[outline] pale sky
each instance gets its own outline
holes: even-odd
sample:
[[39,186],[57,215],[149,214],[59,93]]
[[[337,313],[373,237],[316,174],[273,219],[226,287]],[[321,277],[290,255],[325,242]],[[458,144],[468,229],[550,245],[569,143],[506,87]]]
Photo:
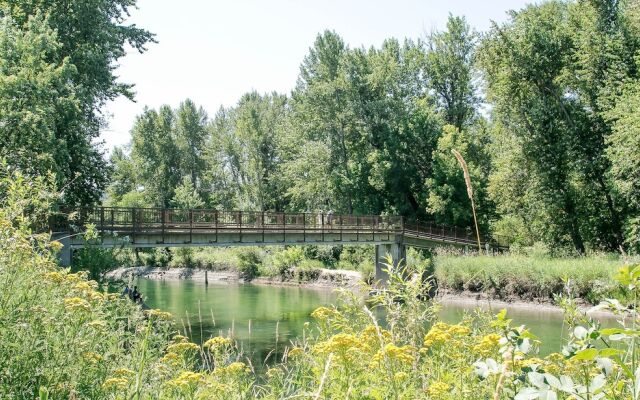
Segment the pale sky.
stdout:
[[109,104],[105,110],[110,117],[109,127],[101,134],[107,149],[130,142],[130,131],[136,115],[141,113],[145,105],[154,108],[166,103],[174,107],[189,97],[213,116],[220,106],[232,106],[248,91],[289,93],[294,87],[299,71],[299,66],[318,33],[326,29],[335,30],[350,47],[379,47],[385,38],[421,38],[434,29],[441,30],[446,26],[448,14],[463,15],[476,30],[483,31],[488,29],[492,20],[498,22],[506,20],[508,10],[521,8],[532,0],[393,0],[268,0],[179,0],[138,0],[138,10],[133,10],[130,21],[156,34],[157,43],[148,45],[148,51],[141,55],[133,51],[121,60],[117,74],[122,82],[135,84],[136,102],[121,98]]

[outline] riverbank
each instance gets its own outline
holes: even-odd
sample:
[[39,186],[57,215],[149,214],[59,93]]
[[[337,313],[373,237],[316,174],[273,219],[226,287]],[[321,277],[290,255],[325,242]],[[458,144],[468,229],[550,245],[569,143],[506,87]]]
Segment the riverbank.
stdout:
[[[206,282],[214,284],[237,283],[245,282],[238,271],[233,270],[221,271],[210,271],[205,269],[191,268],[168,268],[135,267],[131,268],[119,268],[107,273],[106,277],[110,279],[125,280],[136,278],[141,278],[157,280],[189,280],[197,282]],[[355,290],[362,278],[360,273],[356,271],[345,270],[317,269],[300,274],[295,270],[290,271],[286,276],[256,277],[249,281],[253,284],[332,288],[351,288]]]

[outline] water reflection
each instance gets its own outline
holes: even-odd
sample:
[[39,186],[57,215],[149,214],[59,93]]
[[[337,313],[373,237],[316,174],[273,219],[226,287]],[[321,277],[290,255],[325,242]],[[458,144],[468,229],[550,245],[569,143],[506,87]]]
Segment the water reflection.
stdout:
[[244,352],[255,364],[264,362],[267,357],[272,361],[280,356],[290,341],[302,336],[304,323],[311,320],[310,313],[319,306],[332,304],[337,297],[333,290],[290,287],[261,286],[248,284],[230,285],[205,285],[199,282],[187,281],[161,281],[138,279],[137,284],[149,306],[171,312],[176,317],[178,327],[196,343],[201,343],[212,336],[222,335],[235,337]]
[[[302,336],[304,323],[311,320],[310,313],[318,307],[334,303],[337,298],[336,293],[329,289],[315,289],[295,287],[262,286],[247,284],[204,285],[200,282],[186,281],[160,281],[140,279],[136,282],[149,306],[171,312],[177,319],[178,327],[196,343],[201,343],[212,336],[222,335],[235,337],[244,352],[256,366],[268,362],[279,360],[284,350],[292,341]],[[567,336],[561,312],[544,307],[520,308],[508,308],[508,316],[517,324],[525,324],[542,342],[540,356],[561,350],[563,335]],[[445,322],[459,323],[465,313],[473,311],[477,306],[474,302],[466,303],[444,302],[440,316]],[[608,318],[602,320],[604,326],[614,326],[615,320]],[[385,316],[376,311],[383,325]],[[500,307],[494,307],[492,312],[497,313]]]

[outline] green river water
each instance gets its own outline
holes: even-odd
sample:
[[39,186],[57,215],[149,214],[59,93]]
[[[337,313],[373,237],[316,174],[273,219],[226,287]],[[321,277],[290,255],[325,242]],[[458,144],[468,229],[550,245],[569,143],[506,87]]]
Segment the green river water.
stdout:
[[[283,350],[303,334],[304,323],[312,320],[310,313],[318,307],[331,304],[337,297],[334,291],[327,289],[240,284],[217,285],[191,281],[165,281],[138,279],[136,283],[149,306],[171,312],[176,317],[179,328],[197,344],[216,335],[232,336],[237,340],[243,351],[255,365],[272,362],[281,355]],[[542,340],[540,355],[560,351],[563,331],[562,314],[548,309],[532,307],[528,309],[508,309],[508,316],[513,319],[515,324],[524,324]],[[441,313],[442,320],[451,323],[459,322],[466,311],[472,311],[473,306],[445,303]]]

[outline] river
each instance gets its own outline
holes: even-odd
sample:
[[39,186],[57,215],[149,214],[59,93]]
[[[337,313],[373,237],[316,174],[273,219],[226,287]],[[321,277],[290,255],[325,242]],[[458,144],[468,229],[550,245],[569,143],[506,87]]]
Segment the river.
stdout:
[[[302,335],[305,322],[312,320],[310,313],[318,307],[331,304],[338,296],[331,289],[323,289],[243,284],[206,285],[202,282],[141,279],[135,281],[149,306],[171,312],[175,316],[179,329],[197,343],[217,335],[232,336],[237,340],[242,350],[256,366],[266,361],[273,362],[291,342]],[[515,324],[524,324],[543,341],[539,353],[544,355],[561,350],[563,326],[561,313],[544,308],[510,308],[508,314]],[[474,306],[470,304],[444,302],[440,317],[446,322],[455,323],[460,321],[465,312],[472,311]]]

